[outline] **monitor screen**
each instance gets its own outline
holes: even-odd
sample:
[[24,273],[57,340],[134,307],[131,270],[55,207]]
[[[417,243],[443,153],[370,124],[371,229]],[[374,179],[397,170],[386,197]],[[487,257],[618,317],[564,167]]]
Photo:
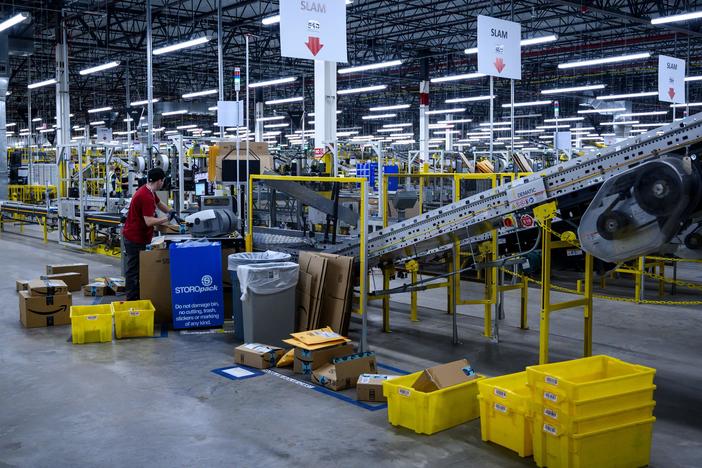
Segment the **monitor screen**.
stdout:
[[195,195],[198,196],[202,196],[206,195],[206,190],[207,182],[199,182],[195,184]]

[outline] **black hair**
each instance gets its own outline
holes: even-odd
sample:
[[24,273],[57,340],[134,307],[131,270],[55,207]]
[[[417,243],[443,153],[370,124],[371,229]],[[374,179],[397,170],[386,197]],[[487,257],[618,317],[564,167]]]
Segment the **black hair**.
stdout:
[[148,171],[148,173],[147,178],[148,182],[154,182],[165,179],[165,172],[160,168],[153,168]]

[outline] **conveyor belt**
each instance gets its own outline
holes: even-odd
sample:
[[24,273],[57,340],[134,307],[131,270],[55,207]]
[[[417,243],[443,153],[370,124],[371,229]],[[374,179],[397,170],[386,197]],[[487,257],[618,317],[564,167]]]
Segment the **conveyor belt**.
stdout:
[[[532,208],[547,201],[559,199],[598,187],[606,180],[643,163],[702,141],[702,114],[697,114],[680,121],[655,129],[605,149],[600,153],[574,159],[502,186],[472,196],[454,203],[393,225],[369,235],[368,246],[368,259],[372,265],[383,259],[392,260],[402,257],[413,256],[442,247],[456,240],[462,240],[483,234],[500,226],[502,217],[513,212]],[[521,207],[509,202],[508,193],[526,184],[539,185],[539,180],[543,181],[546,196],[533,200],[527,200]],[[356,244],[334,250],[338,254],[358,256],[360,246]]]

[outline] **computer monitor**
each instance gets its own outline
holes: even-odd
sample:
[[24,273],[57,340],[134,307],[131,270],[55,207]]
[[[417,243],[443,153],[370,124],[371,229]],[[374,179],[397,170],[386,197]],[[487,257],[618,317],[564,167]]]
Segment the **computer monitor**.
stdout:
[[207,195],[207,182],[199,182],[195,184],[195,195],[198,196],[202,196]]

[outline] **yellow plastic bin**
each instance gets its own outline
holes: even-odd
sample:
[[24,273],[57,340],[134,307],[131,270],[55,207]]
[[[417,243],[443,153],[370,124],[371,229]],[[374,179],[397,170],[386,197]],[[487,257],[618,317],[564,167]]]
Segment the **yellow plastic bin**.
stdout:
[[114,313],[115,327],[115,334],[118,339],[122,338],[137,337],[152,337],[154,333],[154,317],[155,309],[150,300],[138,300],[136,301],[118,301],[112,303],[112,309]]
[[450,428],[479,417],[480,413],[477,397],[478,393],[477,383],[485,377],[480,375],[475,379],[464,383],[428,393],[415,390],[412,386],[423,373],[418,372],[383,382],[383,392],[388,402],[388,421],[395,426],[401,426],[428,435]]
[[[655,369],[629,363],[607,356],[601,355],[557,363],[532,366],[526,368],[529,384],[534,402],[554,405],[558,405],[564,401],[592,400],[601,397],[609,397],[631,392],[649,390],[653,387],[653,381],[655,374]],[[637,403],[646,403],[641,401]]]
[[539,415],[543,418],[543,422],[550,424],[560,433],[578,434],[590,432],[615,426],[622,424],[648,419],[652,417],[656,402],[650,401],[647,403],[635,406],[627,405],[621,408],[607,413],[576,417],[561,413],[557,410],[549,406],[539,405],[534,405],[534,413]]
[[482,441],[493,442],[516,452],[523,458],[532,455],[532,423],[530,413],[531,392],[527,384],[527,376],[525,371],[518,373],[484,379],[478,382]]
[[534,460],[538,467],[561,468],[589,468],[593,467],[602,468],[641,467],[649,465],[653,424],[657,418],[653,417],[638,421],[625,423],[599,430],[580,434],[560,433],[558,428],[549,422],[545,422],[538,414],[534,416]]
[[73,344],[79,344],[103,342],[108,342],[112,341],[112,307],[108,304],[102,304],[100,305],[72,306],[70,310],[70,314],[72,329],[72,340]]

